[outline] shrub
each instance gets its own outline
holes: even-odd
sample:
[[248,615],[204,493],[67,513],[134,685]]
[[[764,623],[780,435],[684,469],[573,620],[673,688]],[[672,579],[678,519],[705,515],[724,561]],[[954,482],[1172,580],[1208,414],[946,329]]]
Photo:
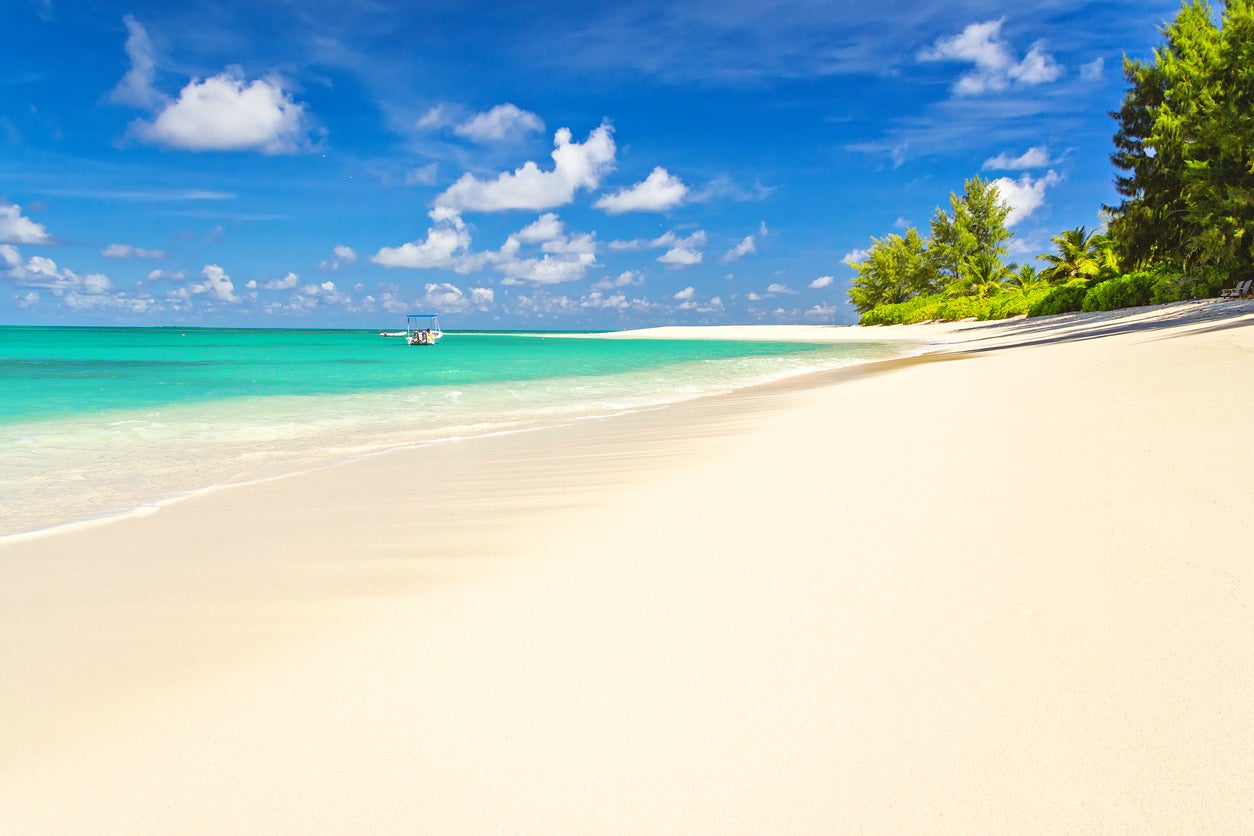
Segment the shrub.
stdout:
[[1156,283],[1154,275],[1148,272],[1138,272],[1101,282],[1089,289],[1083,300],[1081,309],[1086,312],[1099,311],[1107,311],[1150,304],[1153,297]]
[[1063,285],[1052,288],[1040,298],[1032,303],[1027,312],[1028,317],[1046,316],[1079,311],[1081,310],[1088,290],[1086,283],[1082,281]]
[[985,297],[964,297],[948,298],[943,294],[917,297],[905,302],[878,306],[863,314],[860,320],[861,325],[910,324],[931,321],[952,321],[964,319],[993,320],[1025,315],[1033,301],[1043,297],[1048,291],[1048,287],[1025,295],[1015,291],[1008,291]]

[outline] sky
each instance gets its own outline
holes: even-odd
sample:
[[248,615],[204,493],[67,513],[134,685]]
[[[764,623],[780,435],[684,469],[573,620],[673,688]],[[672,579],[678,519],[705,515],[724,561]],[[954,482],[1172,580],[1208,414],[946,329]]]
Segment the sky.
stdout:
[[410,312],[438,312],[445,329],[609,329],[674,324],[783,323],[850,324],[857,320],[845,293],[872,238],[920,227],[973,175],[995,180],[1011,209],[1011,259],[1031,263],[1064,228],[1100,226],[1100,206],[1114,201],[1110,115],[1123,98],[1122,57],[1149,59],[1177,0],[877,0],[727,0],[507,3],[472,0],[263,0],[181,3],[98,0],[0,0],[0,324],[398,328]]

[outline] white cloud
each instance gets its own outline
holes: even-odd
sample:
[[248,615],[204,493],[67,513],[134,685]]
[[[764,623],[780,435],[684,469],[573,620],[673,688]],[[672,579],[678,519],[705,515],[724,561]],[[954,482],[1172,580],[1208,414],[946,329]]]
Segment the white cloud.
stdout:
[[43,225],[34,222],[23,216],[19,205],[0,202],[0,242],[23,244],[38,244],[50,242],[50,237]]
[[247,83],[240,68],[232,67],[222,74],[202,80],[193,80],[184,87],[177,101],[165,107],[152,122],[137,120],[131,127],[133,133],[144,141],[180,149],[196,151],[221,151],[254,150],[270,154],[291,153],[307,145],[305,107],[294,101],[277,80],[258,79]]
[[448,126],[452,122],[452,118],[450,108],[446,105],[442,103],[431,108],[422,116],[416,121],[416,126],[421,129],[435,129]]
[[753,236],[746,236],[743,240],[724,255],[721,260],[722,263],[728,263],[739,259],[748,254],[756,253],[756,244]]
[[969,24],[959,35],[938,39],[932,48],[922,51],[918,56],[921,61],[938,61],[949,60],[974,64],[974,69],[960,77],[954,91],[960,95],[976,95],[991,91],[1004,90],[1012,84],[1035,85],[1056,80],[1062,74],[1062,69],[1040,44],[1034,44],[1022,60],[1018,60],[1000,34],[1004,19]]
[[450,283],[427,283],[424,289],[424,294],[414,304],[441,313],[463,312],[473,309],[483,311],[490,308],[494,300],[494,291],[490,288],[472,288],[469,297],[458,287]]
[[842,256],[842,262],[854,268],[870,255],[870,250],[856,248]]
[[498,260],[498,268],[505,276],[506,284],[513,284],[524,281],[540,284],[553,284],[579,280],[585,276],[588,270],[595,262],[595,255],[588,253],[557,255],[546,253],[542,258],[516,259],[504,258]]
[[631,286],[637,286],[643,284],[644,278],[641,274],[628,270],[614,277],[608,277],[599,281],[592,285],[592,290],[607,290]]
[[269,290],[287,290],[295,288],[299,282],[299,276],[294,272],[289,272],[283,279],[279,279],[268,281],[261,285],[262,289]]
[[111,243],[101,253],[103,257],[115,259],[160,259],[165,258],[166,254],[162,249],[146,249],[119,243]]
[[767,291],[770,294],[791,294],[796,292],[786,285],[779,283],[773,283],[768,286]]
[[1001,153],[984,161],[982,168],[996,170],[1023,170],[1046,167],[1052,163],[1047,148],[1043,146],[1033,146],[1022,154],[1016,157],[1006,152]]
[[805,312],[804,315],[807,319],[823,321],[829,322],[834,320],[839,311],[838,307],[833,305],[817,304]]
[[0,244],[0,261],[2,261],[6,270],[10,270],[21,265],[21,257],[19,252],[16,247],[6,244]]
[[560,238],[563,234],[563,224],[555,213],[544,213],[536,221],[514,234],[515,238],[524,243],[538,243],[550,241]]
[[822,289],[830,286],[834,281],[834,276],[826,275],[817,278],[810,282],[808,286],[811,289]]
[[3,275],[17,285],[51,290],[58,297],[70,292],[80,292],[88,294],[103,294],[112,289],[112,282],[103,274],[95,273],[81,275],[67,268],[61,268],[50,258],[35,256],[24,262],[17,248],[8,244],[0,244],[0,262],[3,266]]
[[593,205],[611,214],[618,214],[634,211],[666,211],[680,204],[688,192],[688,187],[678,178],[672,175],[661,167],[655,167],[645,180],[630,187],[602,197]]
[[680,238],[672,231],[666,233],[650,242],[651,247],[670,247],[657,261],[679,268],[703,262],[703,253],[698,249],[706,244],[707,238],[706,234],[702,229],[684,238]]
[[535,114],[521,109],[511,103],[494,106],[490,111],[477,114],[454,128],[454,133],[462,137],[479,143],[498,142],[516,142],[531,132],[544,131],[544,122]]
[[153,86],[155,75],[155,63],[152,44],[144,27],[132,15],[128,14],[122,19],[129,33],[125,45],[125,50],[131,62],[131,67],[123,78],[110,93],[110,100],[118,103],[147,109],[155,108],[166,100]]
[[1045,201],[1045,193],[1047,189],[1061,181],[1061,177],[1051,169],[1044,176],[1034,179],[1028,174],[1023,174],[1017,181],[1007,177],[998,178],[994,183],[997,187],[1000,198],[1011,208],[1006,220],[1006,226],[1012,226],[1032,215]]
[[467,254],[471,242],[469,234],[461,220],[455,217],[449,220],[438,222],[437,226],[429,228],[425,240],[407,243],[395,248],[383,247],[371,258],[374,263],[387,267],[402,267],[418,269],[438,268],[451,270],[457,262],[457,256]]
[[1104,75],[1104,57],[1099,57],[1081,66],[1080,71],[1081,79],[1087,81],[1094,81],[1101,80]]
[[683,301],[693,299],[695,296],[695,287],[689,286],[674,294],[673,299]]
[[152,282],[161,281],[183,281],[186,277],[185,273],[181,271],[176,271],[172,272],[159,269],[154,269],[147,274],[146,281]]
[[234,292],[234,286],[228,274],[219,266],[211,263],[203,268],[201,274],[202,282],[188,285],[186,289],[189,293],[194,295],[207,294],[218,301],[230,303],[237,303],[241,300]]
[[603,124],[589,134],[585,143],[573,143],[570,129],[562,128],[555,133],[552,157],[556,165],[552,171],[541,171],[535,162],[529,161],[512,173],[503,172],[494,180],[479,180],[469,173],[465,174],[436,199],[436,207],[460,211],[468,210],[493,211],[512,209],[542,210],[570,203],[579,189],[595,189],[605,174],[613,168],[616,151],[611,128]]
[[328,272],[337,272],[342,266],[355,262],[358,256],[355,250],[348,246],[344,245],[338,245],[333,248],[333,257],[319,263],[319,269]]

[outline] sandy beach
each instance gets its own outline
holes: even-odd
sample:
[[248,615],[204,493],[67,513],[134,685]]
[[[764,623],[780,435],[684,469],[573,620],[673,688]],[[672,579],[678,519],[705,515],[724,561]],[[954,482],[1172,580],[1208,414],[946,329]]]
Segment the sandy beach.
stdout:
[[[790,329],[788,339],[901,340],[930,345],[933,353],[576,425],[396,452],[284,479],[206,493],[141,516],[0,543],[0,825],[2,833],[583,832],[1041,832],[1231,833],[1254,832],[1254,302],[1208,302],[1043,320],[858,329]],[[718,336],[781,339],[785,330],[732,329]]]

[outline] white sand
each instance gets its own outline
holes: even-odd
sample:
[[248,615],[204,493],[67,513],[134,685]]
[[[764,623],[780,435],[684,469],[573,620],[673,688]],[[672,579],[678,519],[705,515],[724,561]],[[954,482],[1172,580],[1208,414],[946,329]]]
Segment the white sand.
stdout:
[[[1254,829],[1254,443],[1254,318],[1245,306],[1208,304],[1042,322],[926,327],[918,339],[953,342],[966,359],[911,364],[871,377],[847,373],[573,427],[400,453],[299,477],[200,496],[150,516],[0,546],[0,831],[22,833],[545,831],[1250,832]],[[431,475],[438,490],[412,491],[414,474]]]

